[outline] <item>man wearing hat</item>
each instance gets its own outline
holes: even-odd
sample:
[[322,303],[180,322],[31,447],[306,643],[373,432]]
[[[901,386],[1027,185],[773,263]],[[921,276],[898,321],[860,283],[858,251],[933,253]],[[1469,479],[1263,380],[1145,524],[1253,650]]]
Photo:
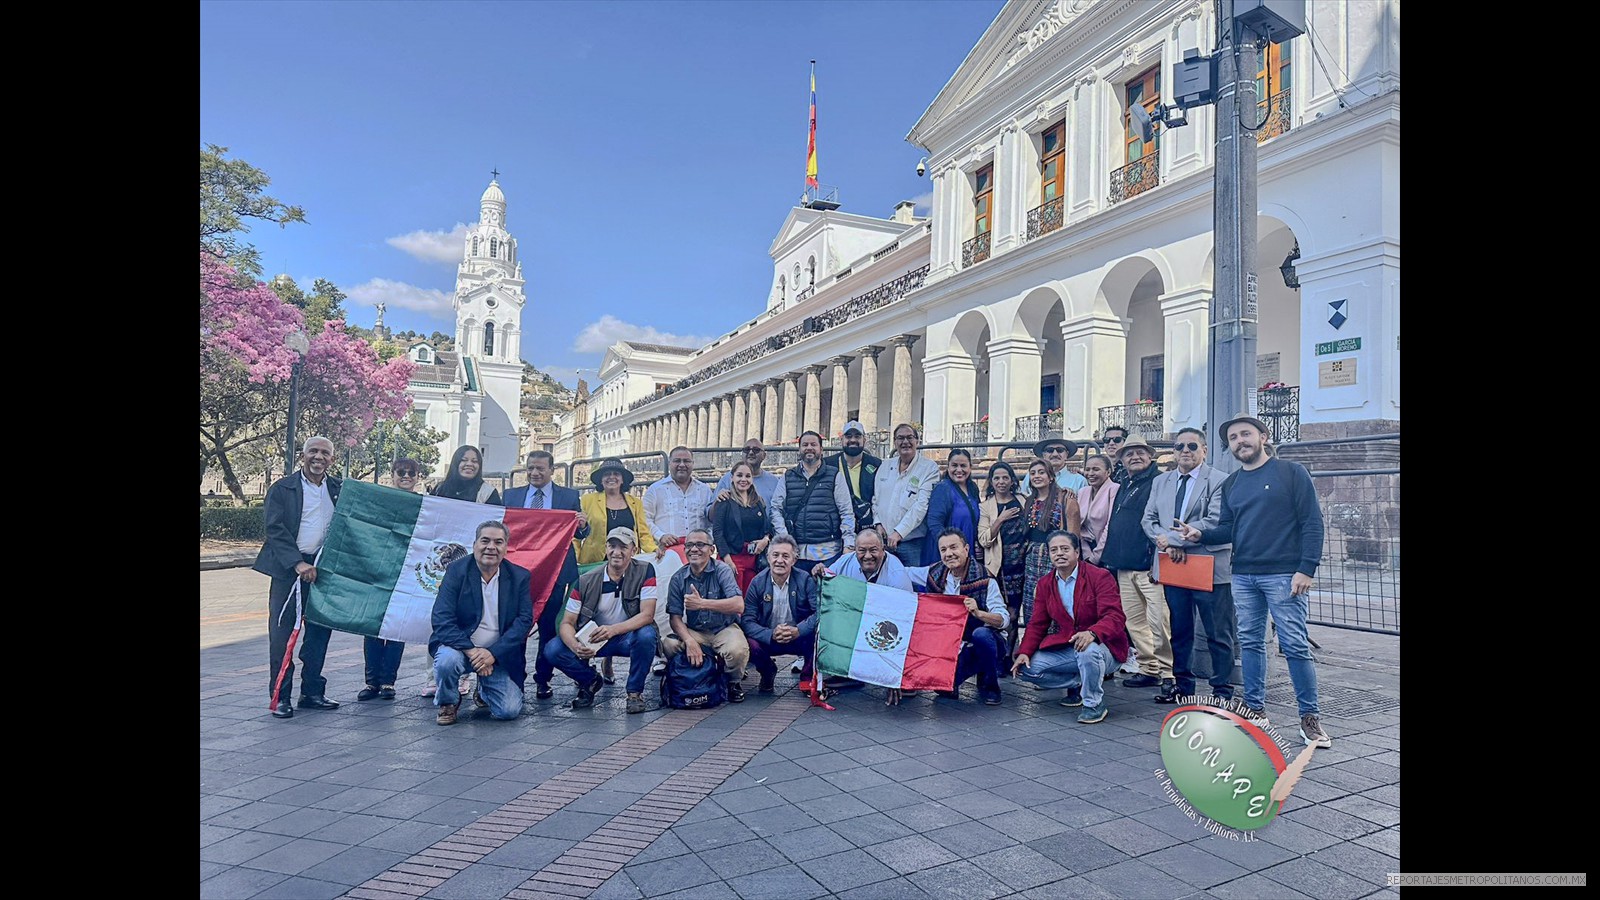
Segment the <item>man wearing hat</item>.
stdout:
[[1300,717],[1300,734],[1308,746],[1331,747],[1331,740],[1320,724],[1316,673],[1307,630],[1309,592],[1322,552],[1324,527],[1314,486],[1304,466],[1272,457],[1268,447],[1268,430],[1260,419],[1241,413],[1219,426],[1219,435],[1242,466],[1222,483],[1221,519],[1215,527],[1199,528],[1187,523],[1181,529],[1184,540],[1209,544],[1233,542],[1231,581],[1239,628],[1245,704],[1252,720],[1265,725],[1266,666],[1265,636],[1267,615],[1276,623],[1279,647],[1286,658]]
[[1142,434],[1133,433],[1124,443],[1120,458],[1129,474],[1114,498],[1100,564],[1116,573],[1128,632],[1136,649],[1139,673],[1122,682],[1125,687],[1162,687],[1165,694],[1174,683],[1174,661],[1170,635],[1170,613],[1162,586],[1151,577],[1155,545],[1142,526],[1157,472],[1153,462],[1154,448]]
[[[548,664],[560,669],[578,684],[578,693],[572,704],[574,709],[591,707],[603,680],[589,665],[590,658],[628,657],[627,713],[643,713],[646,708],[642,693],[656,652],[657,632],[654,620],[658,586],[653,565],[633,557],[638,551],[636,533],[629,527],[612,528],[606,538],[606,564],[581,575],[566,601],[559,629],[559,640],[546,645],[542,653]],[[593,620],[598,626],[585,640],[578,640],[577,633]],[[593,645],[604,643],[597,651]]]
[[1087,481],[1081,474],[1069,470],[1067,460],[1077,452],[1077,444],[1062,437],[1059,431],[1052,431],[1046,437],[1035,444],[1033,450],[1035,456],[1045,460],[1055,474],[1057,485],[1063,490],[1071,490],[1076,494],[1077,490],[1087,485]]
[[833,466],[845,475],[855,513],[857,530],[873,526],[872,509],[877,470],[882,466],[882,460],[865,452],[865,435],[863,426],[859,421],[851,420],[843,428],[841,453],[824,459],[824,464]]

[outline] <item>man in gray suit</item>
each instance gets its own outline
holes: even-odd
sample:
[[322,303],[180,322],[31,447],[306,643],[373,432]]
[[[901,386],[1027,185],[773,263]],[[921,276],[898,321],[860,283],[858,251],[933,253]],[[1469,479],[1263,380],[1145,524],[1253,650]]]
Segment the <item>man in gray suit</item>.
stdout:
[[[1231,544],[1203,545],[1183,540],[1178,523],[1189,523],[1200,529],[1215,527],[1221,516],[1221,487],[1226,474],[1204,464],[1207,448],[1204,432],[1194,428],[1183,428],[1178,431],[1174,448],[1177,468],[1155,478],[1143,518],[1144,529],[1156,546],[1154,577],[1163,583],[1170,614],[1175,679],[1164,679],[1154,700],[1158,703],[1176,703],[1179,696],[1195,694],[1195,678],[1192,668],[1195,608],[1205,628],[1210,656],[1212,693],[1219,698],[1233,697],[1230,681],[1234,656],[1230,638],[1234,629],[1230,579]],[[1213,561],[1212,589],[1207,591],[1175,586],[1160,577],[1163,562],[1182,562],[1189,556],[1211,556]]]

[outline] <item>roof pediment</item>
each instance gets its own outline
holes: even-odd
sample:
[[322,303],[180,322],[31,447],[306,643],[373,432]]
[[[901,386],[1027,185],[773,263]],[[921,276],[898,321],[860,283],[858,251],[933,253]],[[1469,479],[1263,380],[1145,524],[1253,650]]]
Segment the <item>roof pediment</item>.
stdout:
[[794,207],[790,211],[769,248],[769,255],[778,255],[779,249],[791,243],[814,229],[823,216],[820,211],[802,207]]

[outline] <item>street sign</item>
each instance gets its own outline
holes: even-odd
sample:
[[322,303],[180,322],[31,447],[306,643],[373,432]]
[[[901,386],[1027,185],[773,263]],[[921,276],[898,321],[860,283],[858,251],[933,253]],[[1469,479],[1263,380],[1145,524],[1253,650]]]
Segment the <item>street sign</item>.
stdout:
[[1315,344],[1315,355],[1324,355],[1361,350],[1361,337],[1356,337],[1323,343]]

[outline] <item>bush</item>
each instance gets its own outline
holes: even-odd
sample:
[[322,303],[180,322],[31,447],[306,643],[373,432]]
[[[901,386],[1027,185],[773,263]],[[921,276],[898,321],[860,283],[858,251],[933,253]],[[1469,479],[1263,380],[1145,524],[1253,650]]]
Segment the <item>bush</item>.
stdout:
[[249,508],[209,507],[200,511],[200,539],[255,541],[264,541],[264,511],[261,507]]

